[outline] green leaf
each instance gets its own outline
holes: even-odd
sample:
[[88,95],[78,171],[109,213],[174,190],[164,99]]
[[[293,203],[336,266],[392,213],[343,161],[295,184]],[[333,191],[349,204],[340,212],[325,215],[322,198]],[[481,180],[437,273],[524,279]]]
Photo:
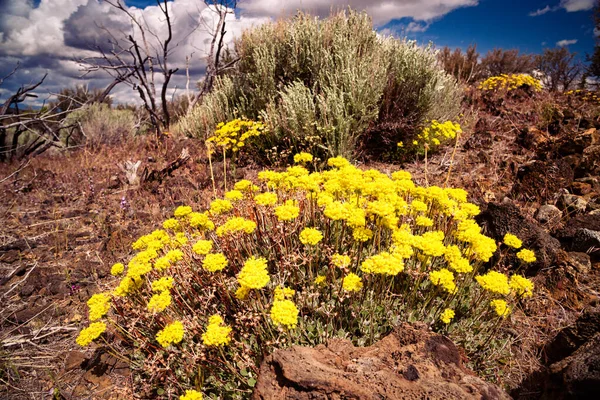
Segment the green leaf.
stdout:
[[247,381],[248,386],[253,387],[254,387],[256,383],[256,379],[252,377],[250,377]]
[[158,395],[163,395],[165,392],[163,388],[158,388],[156,391]]

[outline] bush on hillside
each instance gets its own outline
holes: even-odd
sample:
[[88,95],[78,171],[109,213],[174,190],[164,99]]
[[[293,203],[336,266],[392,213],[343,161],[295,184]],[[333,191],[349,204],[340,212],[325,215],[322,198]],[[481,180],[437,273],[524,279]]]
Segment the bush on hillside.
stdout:
[[379,37],[373,29],[370,18],[364,13],[347,11],[323,20],[300,13],[295,18],[262,25],[246,32],[235,43],[235,54],[240,59],[233,70],[216,80],[213,91],[204,97],[202,103],[181,120],[178,129],[188,135],[205,139],[213,132],[217,124],[239,117],[264,120],[267,130],[261,143],[261,156],[268,156],[268,151],[274,151],[279,157],[301,151],[307,151],[323,158],[340,155],[354,157],[359,141],[365,140],[377,145],[388,142],[394,144],[429,120],[447,120],[457,115],[460,101],[460,91],[456,82],[437,65],[435,52],[430,48],[422,48],[411,42]]
[[113,109],[109,105],[102,103],[94,103],[72,112],[66,117],[65,124],[74,126],[79,128],[79,135],[74,135],[69,138],[69,145],[84,143],[90,146],[105,144],[117,144],[125,139],[133,136],[137,130],[136,118],[134,112],[128,109]]

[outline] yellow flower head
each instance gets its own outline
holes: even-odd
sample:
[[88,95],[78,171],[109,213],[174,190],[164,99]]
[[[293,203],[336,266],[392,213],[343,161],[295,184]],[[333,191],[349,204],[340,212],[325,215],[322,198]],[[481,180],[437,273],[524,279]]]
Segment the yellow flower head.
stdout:
[[517,257],[526,263],[532,263],[536,261],[536,257],[534,252],[530,250],[526,249],[523,249],[517,253]]
[[371,229],[360,227],[356,227],[353,231],[353,237],[356,241],[361,242],[365,242],[372,238],[373,236],[373,232]]
[[158,332],[156,336],[156,339],[163,348],[167,348],[169,345],[174,344],[180,343],[183,339],[185,331],[182,321],[176,321],[172,323],[165,326],[165,328]]
[[92,341],[99,337],[106,329],[106,326],[104,322],[96,322],[91,324],[86,328],[81,331],[76,340],[77,344],[78,344],[82,347],[89,345]]
[[312,228],[306,228],[302,230],[299,236],[301,243],[305,245],[309,245],[313,246],[320,242],[323,238],[322,233],[318,229]]
[[186,390],[185,395],[181,395],[178,400],[202,400],[203,398],[203,394],[195,390]]
[[115,263],[111,268],[111,275],[116,276],[121,275],[124,271],[125,268],[123,264],[121,263]]
[[510,290],[507,276],[501,273],[494,271],[489,271],[487,274],[476,277],[477,282],[486,290],[496,293],[500,294],[505,295],[509,294]]
[[202,340],[204,345],[209,346],[223,346],[228,344],[231,340],[230,335],[232,331],[232,328],[224,324],[223,319],[218,315],[213,315],[210,319],[206,331],[202,336]]
[[324,275],[318,275],[314,280],[314,284],[318,286],[321,286],[325,284],[326,282],[326,276]]
[[87,303],[89,310],[89,320],[94,321],[99,319],[107,313],[110,309],[110,302],[111,296],[107,293],[101,293],[91,296]]
[[504,236],[503,240],[504,244],[505,244],[510,247],[517,249],[521,248],[522,244],[522,241],[516,236],[512,234],[508,233]]
[[305,163],[312,162],[313,158],[313,157],[311,154],[303,152],[294,155],[294,162],[297,163]]
[[434,285],[438,286],[442,286],[447,292],[454,293],[456,290],[456,286],[454,280],[454,276],[452,272],[444,268],[436,271],[432,271],[429,275],[430,280]]
[[223,199],[216,199],[210,203],[210,211],[213,215],[217,215],[222,214],[229,211],[233,209],[233,205],[232,204],[229,200]]
[[491,306],[500,317],[506,318],[510,313],[511,309],[508,305],[506,301],[501,299],[495,299],[497,300],[492,300],[490,303]]
[[190,206],[180,206],[176,208],[174,212],[174,216],[177,218],[182,218],[192,213],[192,207]]
[[280,287],[276,287],[274,290],[274,298],[275,300],[279,300],[292,299],[295,294],[295,290],[291,289],[292,288]]
[[294,303],[290,300],[275,300],[271,308],[270,315],[271,319],[275,325],[282,325],[289,329],[293,329],[297,326],[298,320],[299,311]]
[[151,286],[153,291],[156,292],[161,292],[170,290],[173,286],[175,280],[171,277],[163,277],[159,279],[152,282]]
[[351,262],[351,258],[347,255],[334,254],[331,259],[332,264],[337,267],[342,268],[349,266]]
[[277,203],[278,197],[277,199],[277,194],[269,192],[265,192],[267,193],[262,193],[255,196],[254,199],[256,203],[257,204],[263,206],[271,206]]
[[163,223],[163,228],[166,229],[175,231],[180,229],[181,227],[180,223],[177,219],[173,218],[172,218],[165,220]]
[[523,298],[532,297],[534,286],[533,282],[526,278],[520,275],[512,275],[510,279],[509,285],[510,287],[516,295]]
[[165,290],[153,295],[150,299],[147,306],[148,311],[155,313],[161,312],[165,309],[171,304],[172,300],[169,290]]
[[264,287],[269,283],[270,279],[267,268],[267,260],[264,258],[260,258],[250,257],[245,263],[237,277],[238,282],[241,286],[253,289],[260,289]]
[[192,251],[197,254],[200,255],[206,255],[211,251],[213,246],[213,242],[210,240],[198,240],[192,247]]
[[342,284],[343,289],[346,291],[351,292],[355,291],[357,292],[361,290],[363,286],[363,284],[361,278],[357,275],[353,273],[350,273],[344,277]]
[[234,189],[225,193],[225,198],[228,200],[233,201],[237,201],[242,200],[244,196],[242,192],[238,190]]
[[202,262],[202,267],[207,271],[211,272],[215,272],[223,270],[228,264],[228,260],[223,253],[210,253],[212,254],[207,254]]
[[454,310],[447,308],[446,308],[442,314],[441,313],[440,320],[445,324],[449,324],[452,320],[454,318],[455,314]]
[[298,217],[300,209],[295,201],[291,200],[287,200],[284,205],[281,205],[275,208],[275,214],[279,221],[289,221],[294,219]]

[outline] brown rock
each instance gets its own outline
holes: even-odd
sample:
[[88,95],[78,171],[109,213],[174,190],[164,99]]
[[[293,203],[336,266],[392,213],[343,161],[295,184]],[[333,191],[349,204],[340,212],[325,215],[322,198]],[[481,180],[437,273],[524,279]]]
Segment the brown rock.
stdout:
[[66,356],[65,359],[65,368],[64,366],[65,371],[69,371],[74,369],[81,368],[82,365],[86,359],[85,354],[79,351],[69,351]]
[[369,347],[354,347],[349,340],[333,339],[327,344],[311,348],[296,346],[289,349],[277,350],[262,363],[253,399],[293,399],[297,400],[320,399],[430,399],[506,399],[510,398],[501,389],[478,378],[463,366],[458,348],[447,338],[404,323],[385,338]]
[[574,179],[574,171],[570,164],[562,159],[556,160],[545,161],[535,160],[519,167],[517,174],[517,182],[513,187],[512,191],[517,195],[523,195],[529,199],[535,199],[540,202],[543,202],[554,197],[554,195],[562,189],[571,186]]
[[571,187],[574,194],[581,196],[588,194],[592,192],[592,187],[590,184],[581,182],[573,182],[572,187]]

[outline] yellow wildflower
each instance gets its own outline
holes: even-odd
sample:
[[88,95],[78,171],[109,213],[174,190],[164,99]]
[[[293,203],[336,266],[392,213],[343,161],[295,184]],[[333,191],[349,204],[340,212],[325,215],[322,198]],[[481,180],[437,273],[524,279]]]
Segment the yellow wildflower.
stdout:
[[350,292],[355,291],[359,291],[362,289],[363,285],[361,278],[357,275],[353,273],[351,273],[344,277],[342,284],[343,289]]
[[517,253],[517,257],[526,263],[532,263],[536,261],[536,257],[534,252],[528,249],[523,249]]
[[192,247],[192,251],[197,254],[200,255],[205,255],[209,253],[212,249],[214,243],[210,240],[198,240]]
[[455,314],[454,310],[447,308],[446,308],[442,314],[441,313],[440,320],[445,324],[449,324],[455,316]]
[[351,258],[347,255],[334,254],[331,258],[331,261],[334,266],[341,268],[349,266],[351,262]]
[[304,163],[311,162],[313,161],[313,157],[311,154],[303,152],[294,155],[294,162],[297,163]]
[[96,322],[91,324],[86,328],[81,331],[76,340],[77,344],[78,344],[82,347],[89,345],[92,341],[99,337],[106,329],[106,324],[103,322]]
[[186,390],[185,395],[181,395],[178,400],[203,400],[203,394],[195,390]]
[[172,323],[165,326],[162,330],[158,332],[156,336],[156,340],[165,348],[172,344],[180,343],[183,339],[185,331],[182,321],[176,321]]
[[492,300],[490,303],[491,306],[499,316],[505,318],[509,315],[511,310],[506,301],[501,299],[495,299],[497,300]]
[[500,294],[505,295],[509,294],[510,290],[507,276],[501,273],[494,271],[489,271],[487,274],[479,276],[475,278],[478,283],[486,290],[496,293]]
[[510,247],[517,249],[521,248],[522,244],[522,241],[516,236],[512,234],[508,233],[504,236],[503,240],[504,244],[505,244]]
[[121,275],[124,271],[125,268],[123,264],[121,263],[115,263],[111,268],[111,275],[116,276]]
[[257,204],[263,206],[271,206],[277,203],[278,197],[277,199],[277,194],[269,192],[265,192],[267,193],[262,193],[255,196],[254,199],[256,203]]
[[283,325],[289,329],[293,329],[297,326],[298,320],[299,311],[294,303],[290,300],[275,300],[271,308],[270,313],[271,320],[277,325]]
[[512,275],[510,279],[509,285],[516,295],[523,298],[532,297],[534,286],[533,282],[526,278],[520,275]]
[[174,212],[174,216],[177,218],[182,218],[192,213],[192,207],[190,206],[180,206],[176,208]]
[[151,286],[153,291],[156,292],[161,292],[170,290],[173,286],[175,280],[171,277],[163,277],[159,279],[152,282]]
[[207,271],[211,272],[215,272],[223,270],[228,264],[228,260],[223,253],[210,253],[212,254],[207,254],[202,262],[202,267]]
[[306,228],[302,230],[299,236],[300,242],[305,245],[309,245],[313,246],[320,242],[323,238],[322,233],[318,229],[312,228]]
[[110,309],[110,302],[111,296],[107,293],[101,293],[92,295],[87,302],[89,309],[89,320],[94,321],[99,319],[107,313]]
[[237,277],[238,283],[242,286],[252,289],[260,289],[266,286],[270,280],[270,278],[267,269],[267,260],[263,258],[250,257],[245,263]]
[[166,290],[154,295],[150,298],[148,303],[147,308],[150,312],[157,313],[162,311],[165,309],[171,304],[172,300],[169,290]]
[[202,340],[204,345],[209,346],[223,346],[228,344],[231,340],[230,335],[232,331],[232,328],[224,324],[223,318],[218,315],[214,315],[210,317],[209,322],[206,331],[202,336]]
[[279,221],[289,221],[294,219],[298,217],[300,209],[295,201],[291,200],[287,200],[284,205],[281,205],[275,208],[275,214]]

